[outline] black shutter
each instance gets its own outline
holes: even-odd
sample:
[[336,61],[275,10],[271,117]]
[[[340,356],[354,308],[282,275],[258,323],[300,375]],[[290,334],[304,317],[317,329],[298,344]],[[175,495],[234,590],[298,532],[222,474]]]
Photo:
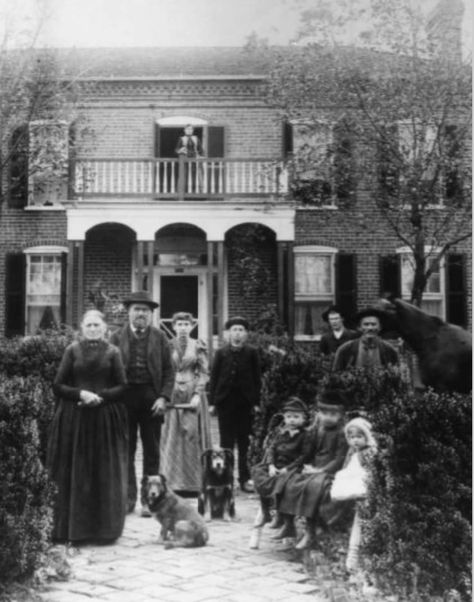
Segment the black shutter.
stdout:
[[13,131],[10,141],[10,147],[9,151],[10,157],[9,183],[8,206],[14,208],[22,208],[26,206],[28,201],[28,163],[29,141],[29,132],[28,125],[22,125]]
[[160,126],[156,122],[155,126],[155,130],[154,149],[154,156],[159,158],[160,154]]
[[66,314],[67,292],[67,271],[68,253],[63,252],[65,253],[61,253],[61,266],[60,299],[60,324],[66,324]]
[[453,125],[445,126],[445,141],[448,164],[445,171],[445,190],[446,198],[450,200],[455,199],[462,194],[462,184],[460,171],[461,153],[461,142],[459,138],[459,131],[457,126]]
[[347,203],[351,198],[355,183],[354,176],[354,138],[352,130],[348,124],[344,123],[335,126],[333,131],[334,139],[333,186],[334,184],[336,197],[339,203]]
[[208,141],[207,156],[210,158],[220,158],[224,157],[225,151],[224,126],[208,126]]
[[355,326],[352,319],[357,310],[357,286],[356,263],[356,256],[353,254],[338,254],[336,257],[336,303],[340,308],[346,319],[345,322],[347,326]]
[[447,279],[446,286],[447,321],[467,328],[466,286],[465,277],[465,256],[461,254],[453,254],[447,254],[446,261],[446,275]]
[[283,157],[286,158],[293,153],[294,148],[293,143],[293,127],[291,123],[285,120],[283,123],[282,144]]
[[399,189],[399,178],[400,174],[395,151],[398,141],[398,127],[395,125],[382,127],[378,145],[378,179],[382,194],[391,197],[397,196]]
[[5,299],[6,303],[5,314],[5,335],[8,337],[19,335],[24,335],[25,327],[25,290],[26,268],[26,256],[22,253],[8,253],[6,256],[6,275],[5,286],[6,292]]
[[379,260],[379,268],[380,292],[381,296],[390,295],[398,298],[401,297],[401,271],[400,256],[395,254],[396,255],[381,256]]

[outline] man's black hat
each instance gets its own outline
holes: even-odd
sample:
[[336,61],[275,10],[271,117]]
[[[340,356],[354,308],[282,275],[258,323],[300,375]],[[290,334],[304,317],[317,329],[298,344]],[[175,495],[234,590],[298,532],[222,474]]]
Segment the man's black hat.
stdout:
[[340,389],[334,388],[326,388],[322,393],[319,400],[317,405],[318,409],[325,409],[345,411],[344,410],[348,402],[345,392]]
[[135,291],[137,292],[132,292],[129,296],[122,301],[123,305],[127,308],[133,304],[143,304],[149,306],[152,310],[156,309],[159,305],[157,302],[153,301],[150,295],[147,291]]
[[322,318],[324,322],[328,323],[330,313],[338,313],[344,319],[344,315],[339,306],[333,304],[328,307],[322,314]]
[[244,318],[240,316],[236,316],[227,320],[224,326],[226,330],[230,329],[231,327],[235,325],[239,325],[243,326],[246,330],[249,330],[249,321]]

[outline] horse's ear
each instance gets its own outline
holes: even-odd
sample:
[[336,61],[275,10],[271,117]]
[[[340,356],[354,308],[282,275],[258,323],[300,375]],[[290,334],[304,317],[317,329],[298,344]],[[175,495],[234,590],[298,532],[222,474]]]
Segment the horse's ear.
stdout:
[[386,291],[381,294],[381,299],[389,301],[393,303],[395,301],[396,297],[397,296],[393,293],[388,291]]

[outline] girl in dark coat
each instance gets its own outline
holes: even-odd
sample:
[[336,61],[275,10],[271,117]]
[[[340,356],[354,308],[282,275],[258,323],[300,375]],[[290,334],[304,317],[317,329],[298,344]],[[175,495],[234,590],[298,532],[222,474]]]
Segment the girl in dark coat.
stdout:
[[52,423],[48,445],[47,461],[51,476],[57,487],[53,534],[53,540],[77,542],[89,540],[113,541],[121,535],[125,521],[127,493],[127,418],[125,408],[118,401],[126,383],[125,373],[118,349],[105,341],[106,325],[102,314],[94,309],[85,313],[81,325],[82,337],[80,341],[73,342],[65,351],[54,382],[54,391],[60,399]]
[[293,520],[294,516],[306,516],[306,534],[297,545],[296,549],[303,549],[310,546],[313,540],[316,521],[322,501],[328,497],[333,474],[340,469],[344,462],[348,447],[344,432],[344,413],[345,399],[341,391],[335,390],[328,390],[323,393],[322,398],[318,405],[318,411],[314,425],[308,432],[308,445],[304,460],[312,464],[305,464],[302,473],[295,472],[287,479],[283,491],[277,497],[277,510],[284,516],[285,524],[276,538],[295,537],[295,532]]

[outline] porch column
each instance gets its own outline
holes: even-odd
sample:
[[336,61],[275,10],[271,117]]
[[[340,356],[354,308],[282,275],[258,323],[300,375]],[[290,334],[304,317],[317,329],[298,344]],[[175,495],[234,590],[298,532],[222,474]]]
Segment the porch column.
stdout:
[[217,271],[218,285],[217,306],[218,328],[219,341],[222,341],[224,325],[224,242],[220,240],[217,244]]
[[284,259],[285,243],[278,240],[277,245],[277,308],[279,320],[283,325],[284,321],[284,274],[285,268]]
[[214,281],[213,277],[214,269],[214,243],[208,240],[207,245],[207,297],[208,301],[207,306],[207,333],[208,353],[209,361],[212,361],[213,349],[213,322],[214,314],[213,309],[214,287]]
[[137,243],[137,275],[138,289],[141,290],[143,289],[143,262],[144,242],[140,240]]
[[154,269],[154,241],[149,241],[145,244],[147,244],[147,264],[148,268],[147,285],[147,289],[149,293],[151,298],[153,299],[153,290],[154,280],[153,275]]
[[82,315],[84,310],[84,245],[84,241],[77,241],[76,244],[78,260],[77,279],[77,309],[78,323],[82,319]]
[[75,245],[75,241],[68,241],[68,248],[67,260],[66,279],[66,324],[71,327],[73,326],[73,293],[74,285],[73,281],[74,267]]
[[294,303],[294,293],[295,289],[294,276],[294,261],[293,246],[294,246],[292,242],[287,242],[287,279],[288,283],[287,287],[288,293],[287,301],[288,305],[288,333],[291,339],[294,335],[294,322],[295,318]]

